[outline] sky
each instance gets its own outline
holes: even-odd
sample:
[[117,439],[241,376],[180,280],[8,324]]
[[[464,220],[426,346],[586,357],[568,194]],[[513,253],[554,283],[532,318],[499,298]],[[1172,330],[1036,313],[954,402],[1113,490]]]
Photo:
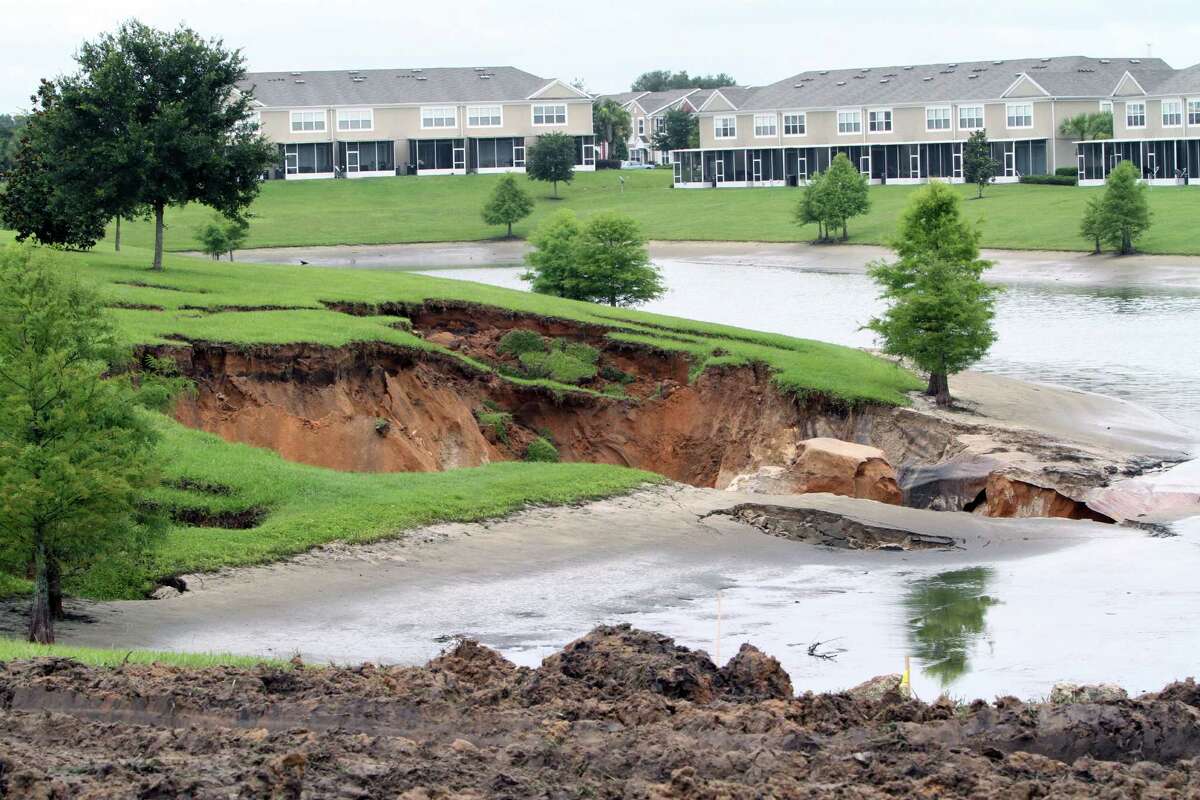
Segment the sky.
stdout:
[[654,2],[550,0],[459,0],[438,2],[335,0],[207,0],[198,3],[173,0],[4,0],[0,36],[0,112],[27,108],[39,79],[73,71],[73,55],[80,44],[132,17],[166,29],[182,23],[244,51],[249,71],[458,66],[516,66],[541,76],[583,81],[591,92],[625,91],[636,76],[650,69],[686,70],[693,74],[728,72],[744,85],[770,83],[806,69],[1069,55],[1140,58],[1150,52],[1178,68],[1200,62],[1200,13],[1194,0],[1061,2],[1057,0],[923,2],[919,0],[838,2],[798,0],[658,0]]

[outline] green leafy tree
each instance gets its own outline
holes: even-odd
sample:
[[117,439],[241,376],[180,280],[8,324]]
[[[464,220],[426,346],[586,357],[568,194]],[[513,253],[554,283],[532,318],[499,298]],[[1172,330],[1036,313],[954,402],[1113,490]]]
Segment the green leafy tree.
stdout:
[[864,214],[869,210],[870,202],[867,178],[855,167],[844,153],[839,153],[833,160],[828,170],[821,176],[809,183],[801,202],[800,219],[807,212],[813,213],[825,229],[821,241],[831,240],[834,229],[841,228],[843,241],[848,239],[848,221],[853,217]]
[[222,255],[230,250],[225,226],[219,217],[209,221],[197,231],[196,238],[201,247],[201,251],[209,255],[214,260],[219,260]]
[[27,121],[27,115],[21,114],[0,114],[0,175],[4,175],[12,168],[14,155],[20,139],[20,134]]
[[1102,201],[1099,225],[1102,232],[1101,238],[1121,255],[1133,254],[1135,241],[1150,228],[1151,218],[1147,196],[1147,187],[1141,182],[1138,169],[1130,161],[1123,161],[1109,172]]
[[8,553],[22,553],[32,564],[35,585],[28,632],[31,642],[54,642],[55,593],[63,566],[110,558],[140,541],[129,532],[138,527],[139,501],[156,482],[155,435],[143,413],[137,410],[129,381],[104,378],[111,360],[118,358],[115,333],[98,293],[78,283],[49,253],[12,245],[0,254],[0,546]]
[[225,229],[229,259],[232,263],[234,259],[234,251],[243,247],[248,237],[249,231],[249,221],[244,215],[226,220]]
[[997,338],[992,325],[996,288],[983,283],[982,274],[992,264],[979,258],[979,230],[963,219],[959,194],[943,184],[933,183],[916,193],[902,217],[899,235],[893,246],[899,258],[894,264],[882,261],[870,265],[869,273],[881,289],[881,298],[889,304],[885,312],[865,326],[878,334],[886,353],[907,358],[929,374],[928,394],[936,398],[937,405],[950,405],[949,377],[983,358]]
[[482,211],[483,222],[490,225],[507,225],[507,236],[512,238],[512,225],[531,214],[534,206],[533,198],[517,182],[511,174],[506,174],[498,182]]
[[[241,51],[227,50],[219,40],[206,40],[185,26],[166,33],[132,20],[116,30],[82,46],[76,56],[80,71],[43,86],[39,108],[50,120],[37,152],[18,151],[38,158],[52,179],[37,186],[47,192],[78,193],[104,218],[149,214],[156,224],[153,269],[162,270],[165,208],[194,202],[206,205],[227,217],[238,218],[257,195],[261,175],[275,159],[275,150],[248,121],[253,97],[236,86],[246,73]],[[20,239],[37,233],[17,228]],[[46,197],[48,206],[57,207],[52,197]],[[60,243],[37,236],[44,243]]]
[[795,220],[802,226],[813,224],[817,225],[817,241],[824,242],[830,240],[825,226],[825,222],[820,209],[820,204],[824,196],[823,184],[825,179],[825,173],[818,173],[809,179],[803,190],[800,201],[795,212]]
[[1088,199],[1080,227],[1081,234],[1088,240],[1093,242],[1093,254],[1097,255],[1101,253],[1102,243],[1104,236],[1104,204],[1102,195],[1096,195]]
[[735,85],[736,81],[732,76],[726,73],[720,73],[708,75],[689,76],[688,71],[654,70],[643,73],[632,83],[631,90],[636,92],[640,91],[655,92],[678,89],[698,88],[703,89],[712,89]]
[[698,118],[691,114],[680,109],[673,109],[663,115],[661,124],[652,136],[652,145],[654,149],[663,152],[687,148],[692,140],[694,131],[697,138],[699,127]]
[[531,269],[522,276],[523,280],[529,281],[534,292],[569,298],[569,281],[575,267],[575,247],[582,229],[574,212],[563,210],[552,215],[534,231],[529,240],[533,248],[524,258]]
[[998,164],[991,156],[990,146],[985,130],[978,130],[971,134],[964,146],[963,159],[963,168],[965,180],[978,186],[977,198],[982,198],[985,187],[992,182],[998,169]]
[[1059,133],[1064,137],[1075,141],[1107,139],[1112,137],[1113,125],[1113,116],[1111,112],[1102,112],[1088,113],[1084,112],[1065,119],[1060,124]]
[[611,213],[597,214],[581,227],[573,214],[564,211],[546,223],[531,239],[536,249],[526,257],[532,269],[524,278],[531,281],[534,291],[590,302],[603,302],[615,307],[639,304],[661,296],[666,291],[658,270],[649,260],[645,239],[634,220],[622,215]]
[[574,178],[575,155],[575,139],[564,133],[551,133],[540,136],[527,154],[526,171],[530,179],[553,183],[554,197],[558,197],[557,186],[559,182],[570,183]]
[[619,143],[627,155],[627,147],[625,143],[631,134],[632,122],[629,112],[611,99],[606,99],[593,106],[593,131],[597,138],[606,144],[606,151],[610,157],[622,157],[616,151],[615,145]]

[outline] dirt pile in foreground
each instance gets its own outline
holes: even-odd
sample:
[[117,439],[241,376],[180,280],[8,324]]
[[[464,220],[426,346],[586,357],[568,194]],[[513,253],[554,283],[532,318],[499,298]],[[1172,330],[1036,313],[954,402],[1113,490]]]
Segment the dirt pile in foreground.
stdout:
[[1055,705],[1028,705],[1011,698],[966,706],[917,702],[886,692],[871,698],[850,693],[794,696],[787,676],[775,660],[747,645],[724,668],[662,636],[621,627],[601,627],[545,661],[540,669],[517,668],[487,649],[468,641],[422,668],[184,670],[151,665],[98,670],[60,659],[10,663],[0,668],[0,794],[12,798],[109,797],[405,797],[638,797],[1190,797],[1200,792],[1200,690],[1191,680],[1133,700]]

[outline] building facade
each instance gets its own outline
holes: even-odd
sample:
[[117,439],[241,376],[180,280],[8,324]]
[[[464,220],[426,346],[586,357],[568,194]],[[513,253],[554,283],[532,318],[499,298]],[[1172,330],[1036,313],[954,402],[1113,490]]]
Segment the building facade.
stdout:
[[[1015,182],[1023,175],[1050,174],[1060,167],[1078,167],[1082,182],[1101,181],[1117,160],[1137,157],[1148,179],[1180,181],[1200,168],[1195,149],[1200,127],[1187,123],[1193,79],[1198,69],[1174,70],[1159,59],[1104,59],[1066,57],[811,71],[765,86],[718,89],[699,107],[701,147],[671,152],[676,187],[795,186],[826,167],[837,154],[844,153],[874,183],[922,183],[930,180],[963,181],[963,145],[974,131],[985,130],[998,168],[996,182]],[[1064,121],[1079,114],[1102,111],[1114,113],[1114,136],[1107,145],[1076,141],[1060,132]],[[1126,117],[1136,123],[1142,115],[1167,114],[1163,119],[1184,120],[1167,131],[1144,119],[1140,128],[1126,126]]]
[[694,115],[713,92],[710,90],[692,88],[657,92],[629,92],[612,95],[601,95],[596,98],[597,102],[611,100],[630,113],[631,133],[626,143],[629,160],[640,163],[670,164],[670,152],[654,149],[653,136],[663,124],[667,113],[674,110],[681,110]]
[[595,158],[591,96],[559,80],[542,78],[511,67],[450,68],[250,73],[241,85],[254,93],[255,120],[263,134],[278,147],[279,160],[269,177],[282,179],[353,178],[403,174],[438,175],[524,171],[526,150],[543,134],[554,132],[572,135],[576,144],[576,170],[594,170]]

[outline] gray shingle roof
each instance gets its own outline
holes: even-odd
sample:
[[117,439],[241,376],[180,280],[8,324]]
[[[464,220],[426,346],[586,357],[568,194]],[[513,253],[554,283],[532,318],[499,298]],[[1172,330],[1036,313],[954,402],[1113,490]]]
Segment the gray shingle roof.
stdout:
[[648,113],[653,113],[668,106],[672,106],[692,94],[696,89],[679,89],[656,92],[650,92],[636,99],[638,103]]
[[501,67],[432,68],[277,72],[250,72],[240,86],[253,89],[255,99],[267,107],[338,106],[420,103],[492,101],[515,101],[525,99],[552,81],[515,68]]
[[635,91],[617,93],[607,94],[600,94],[595,97],[595,102],[601,102],[605,100],[611,100],[619,105],[623,106],[631,101],[636,99],[641,96],[647,94],[647,92]]
[[786,108],[810,108],[997,99],[1012,85],[1019,73],[1026,73],[1053,97],[1107,96],[1113,90],[1127,69],[1134,77],[1176,72],[1160,59],[1068,57],[1018,59],[811,71],[803,72],[772,84],[748,91],[739,102],[726,89],[721,92],[741,110],[764,110]]
[[1200,63],[1188,68],[1177,70],[1173,70],[1168,74],[1155,73],[1144,81],[1139,76],[1139,81],[1147,92],[1151,94],[1176,94],[1195,97],[1200,95]]

